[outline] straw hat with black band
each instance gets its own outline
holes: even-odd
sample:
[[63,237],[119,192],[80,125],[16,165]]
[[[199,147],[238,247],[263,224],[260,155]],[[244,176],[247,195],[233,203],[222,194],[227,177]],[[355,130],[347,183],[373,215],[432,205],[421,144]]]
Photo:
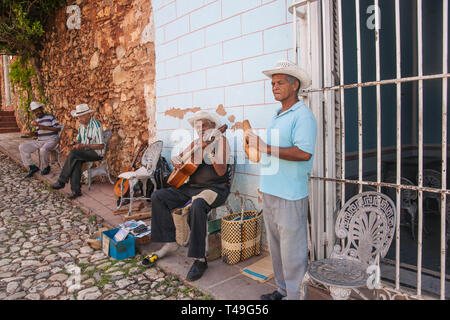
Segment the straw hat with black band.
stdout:
[[86,114],[94,112],[94,110],[90,109],[88,105],[86,104],[80,104],[76,106],[76,109],[71,111],[71,115],[74,117],[78,117]]
[[195,121],[202,120],[208,120],[216,124],[216,128],[219,128],[221,124],[221,122],[219,118],[214,115],[209,113],[205,111],[201,111],[199,112],[198,112],[192,117],[188,119],[188,121],[192,127],[194,127]]
[[296,64],[290,61],[286,60],[281,60],[277,62],[277,63],[274,69],[268,70],[261,72],[265,75],[270,78],[276,74],[286,74],[292,76],[296,78],[300,81],[300,90],[304,90],[311,86],[312,82],[310,75],[303,69]]

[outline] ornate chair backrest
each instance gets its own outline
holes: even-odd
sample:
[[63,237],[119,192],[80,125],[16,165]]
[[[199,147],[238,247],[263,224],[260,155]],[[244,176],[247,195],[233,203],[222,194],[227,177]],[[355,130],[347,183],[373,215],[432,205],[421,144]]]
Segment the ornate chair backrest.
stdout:
[[381,193],[369,191],[359,194],[348,200],[340,211],[336,220],[335,231],[338,238],[341,239],[341,245],[335,245],[331,258],[337,258],[355,260],[370,265],[375,263],[378,255],[381,259],[386,255],[388,251],[395,233],[396,217],[396,209],[392,200],[387,196]]
[[[418,196],[418,195],[417,191],[408,189],[402,189],[400,195],[401,193],[401,202],[403,206],[406,205],[410,204],[416,200]],[[395,201],[396,197],[396,190],[393,188],[384,188],[386,194],[394,201]],[[408,179],[403,177],[401,177],[401,184],[403,185],[407,185],[414,186],[414,183]],[[386,181],[386,182],[391,183],[396,183],[396,177],[390,176]]]
[[149,174],[151,174],[155,171],[162,149],[163,145],[163,141],[159,140],[147,147],[147,148],[143,155],[141,160],[141,164],[146,167]]
[[[441,189],[442,185],[441,175],[438,171],[431,169],[424,169],[423,172],[423,186],[432,188]],[[440,193],[424,192],[428,197],[436,198],[440,198]],[[418,180],[418,175],[417,177],[417,182]]]

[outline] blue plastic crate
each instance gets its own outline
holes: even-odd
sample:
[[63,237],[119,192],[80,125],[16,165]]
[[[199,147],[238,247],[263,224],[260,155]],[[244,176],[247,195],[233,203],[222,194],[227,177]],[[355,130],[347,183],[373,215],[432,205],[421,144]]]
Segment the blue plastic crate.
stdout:
[[128,234],[125,240],[118,242],[117,243],[114,239],[115,234],[121,229],[119,228],[102,232],[102,247],[105,249],[107,245],[103,241],[109,241],[109,249],[107,254],[117,260],[121,260],[136,256],[135,255],[135,238],[130,234]]

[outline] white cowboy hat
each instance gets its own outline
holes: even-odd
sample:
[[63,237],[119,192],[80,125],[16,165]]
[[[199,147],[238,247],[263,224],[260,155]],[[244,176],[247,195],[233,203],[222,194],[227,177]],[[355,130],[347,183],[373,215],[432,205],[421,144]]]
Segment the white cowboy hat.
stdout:
[[30,108],[32,112],[33,111],[37,109],[45,106],[44,104],[34,101],[33,100],[30,104]]
[[209,120],[215,123],[217,128],[220,127],[221,123],[220,119],[216,116],[205,111],[202,111],[198,112],[192,117],[188,119],[188,121],[193,128],[194,126],[195,121],[204,119]]
[[75,110],[72,110],[71,113],[72,116],[75,117],[81,116],[95,111],[91,109],[90,109],[88,105],[86,104],[79,104],[81,105],[77,105]]
[[271,79],[273,75],[278,74],[285,74],[290,75],[300,80],[300,89],[305,89],[311,86],[312,83],[311,78],[307,72],[296,64],[290,61],[286,60],[281,60],[276,63],[275,69],[263,71],[262,73]]

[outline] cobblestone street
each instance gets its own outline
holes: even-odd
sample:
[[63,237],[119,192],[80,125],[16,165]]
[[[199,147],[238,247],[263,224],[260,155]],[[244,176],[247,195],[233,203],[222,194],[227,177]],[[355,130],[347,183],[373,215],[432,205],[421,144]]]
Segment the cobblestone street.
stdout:
[[53,299],[64,300],[131,299],[173,300],[177,299],[210,299],[197,289],[187,286],[175,276],[167,275],[157,267],[147,268],[141,266],[142,255],[137,255],[131,259],[117,261],[107,256],[100,250],[94,250],[86,244],[85,240],[103,226],[96,221],[96,216],[89,216],[65,199],[61,194],[54,192],[43,183],[36,179],[22,179],[27,172],[0,152],[0,300],[18,299],[43,300]]

